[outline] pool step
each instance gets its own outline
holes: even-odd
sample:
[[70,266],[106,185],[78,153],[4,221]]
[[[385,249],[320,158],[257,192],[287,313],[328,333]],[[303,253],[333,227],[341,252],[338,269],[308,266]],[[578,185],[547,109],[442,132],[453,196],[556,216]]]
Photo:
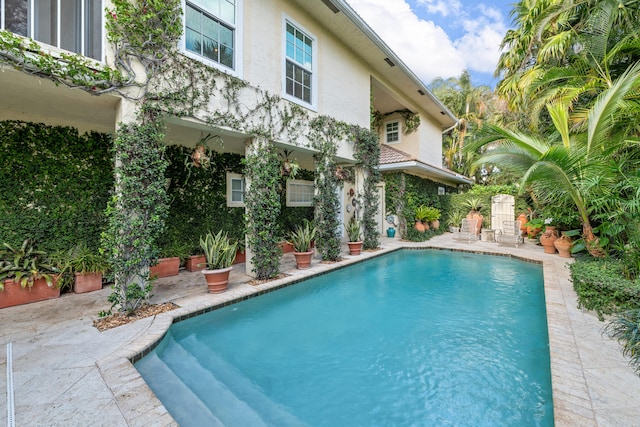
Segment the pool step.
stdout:
[[204,355],[207,361],[207,368],[216,378],[227,386],[238,398],[250,403],[253,410],[260,414],[268,425],[273,426],[309,427],[308,425],[290,413],[288,409],[283,405],[273,401],[270,397],[266,395],[262,388],[249,379],[239,370],[211,351],[212,350],[196,339],[195,336],[190,336],[183,340],[188,347],[192,349],[193,353]]
[[198,360],[177,342],[172,340],[165,348],[162,356],[164,361],[174,372],[210,410],[225,426],[240,426],[265,427],[269,425],[246,402],[240,399],[210,372],[200,366]]
[[198,425],[214,427],[223,427],[224,425],[192,391],[187,385],[183,383],[154,351],[134,365],[143,376],[147,383],[161,400],[165,406],[176,420],[183,426],[196,426]]

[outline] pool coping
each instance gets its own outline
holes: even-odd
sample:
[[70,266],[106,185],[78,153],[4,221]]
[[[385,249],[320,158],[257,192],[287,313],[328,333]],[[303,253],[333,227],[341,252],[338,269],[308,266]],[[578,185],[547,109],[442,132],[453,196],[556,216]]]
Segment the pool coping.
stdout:
[[143,336],[129,342],[118,351],[96,363],[106,385],[110,388],[123,415],[130,425],[149,423],[167,425],[177,425],[167,410],[151,390],[132,364],[154,348],[164,336],[172,324],[201,314],[298,283],[309,278],[365,261],[402,249],[419,250],[442,250],[509,257],[522,261],[542,264],[549,341],[554,417],[556,426],[566,425],[597,426],[597,422],[571,322],[565,297],[566,290],[562,289],[561,283],[567,281],[568,275],[564,266],[570,260],[539,253],[516,254],[511,250],[498,247],[494,249],[462,247],[424,243],[399,242],[395,245],[371,252],[364,252],[362,257],[345,259],[335,264],[318,264],[310,269],[295,276],[289,276],[258,285],[244,284],[222,294],[217,294],[215,300],[208,298],[157,316],[149,326]]

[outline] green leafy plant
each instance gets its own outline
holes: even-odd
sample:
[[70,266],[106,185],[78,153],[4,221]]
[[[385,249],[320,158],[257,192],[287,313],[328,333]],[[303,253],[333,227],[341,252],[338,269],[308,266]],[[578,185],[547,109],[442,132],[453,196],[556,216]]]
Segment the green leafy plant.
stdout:
[[95,273],[100,272],[104,273],[108,271],[109,265],[103,254],[89,248],[84,244],[79,244],[67,252],[67,267],[74,273]]
[[431,222],[439,219],[441,215],[441,213],[439,209],[432,207],[428,206],[425,211],[425,216],[424,221],[427,222]]
[[634,366],[636,374],[640,374],[640,308],[636,308],[624,312],[615,316],[605,328],[605,332],[612,338],[616,339],[622,346],[623,356],[630,358],[630,364]]
[[204,252],[206,260],[206,268],[209,270],[216,270],[231,267],[236,256],[237,250],[237,243],[229,239],[228,234],[221,230],[215,236],[210,232],[203,237],[200,238],[200,245]]
[[483,207],[482,199],[474,197],[472,197],[464,201],[464,206],[468,208],[472,211],[481,211]]
[[452,227],[460,227],[461,224],[463,219],[465,218],[465,214],[459,211],[452,211],[454,212],[450,212],[447,220],[447,224]]
[[415,210],[415,217],[416,221],[425,222],[427,217],[429,216],[429,207],[424,205],[420,205],[422,206],[418,206]]
[[312,240],[315,238],[316,230],[309,221],[304,221],[304,225],[298,225],[294,231],[290,232],[289,239],[290,243],[294,246],[294,252],[308,252],[310,248]]
[[58,270],[46,262],[46,253],[43,251],[36,250],[31,240],[26,239],[19,248],[15,248],[7,243],[3,243],[4,248],[0,252],[0,290],[4,290],[4,280],[10,280],[19,284],[23,288],[32,287],[37,279],[44,279],[49,287],[54,287],[54,275],[58,273]]
[[349,242],[360,242],[362,238],[361,223],[353,217],[352,217],[348,223],[345,226],[346,231],[348,236]]

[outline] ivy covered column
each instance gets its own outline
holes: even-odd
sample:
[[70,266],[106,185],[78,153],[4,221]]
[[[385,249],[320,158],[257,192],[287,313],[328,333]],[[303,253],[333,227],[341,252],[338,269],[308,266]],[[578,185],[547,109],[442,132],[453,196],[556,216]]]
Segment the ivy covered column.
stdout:
[[279,264],[282,251],[279,245],[279,238],[276,225],[281,211],[280,198],[278,189],[280,178],[280,164],[277,152],[275,148],[268,139],[262,136],[258,136],[247,142],[245,161],[245,171],[246,183],[245,194],[247,242],[246,265],[247,274],[254,273],[257,279],[263,280],[275,277],[279,272]]

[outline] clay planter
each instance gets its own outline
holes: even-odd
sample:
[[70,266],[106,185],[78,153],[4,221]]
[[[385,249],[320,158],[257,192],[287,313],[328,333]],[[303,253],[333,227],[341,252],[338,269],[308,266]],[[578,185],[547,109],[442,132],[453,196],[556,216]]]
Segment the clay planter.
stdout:
[[187,259],[185,267],[187,271],[193,272],[197,271],[201,271],[205,268],[206,264],[206,259],[204,255],[193,255]]
[[174,276],[179,274],[180,258],[178,257],[173,257],[169,258],[162,258],[158,259],[158,264],[154,266],[150,267],[150,278],[160,278],[165,277]]
[[290,253],[294,252],[294,245],[288,242],[284,241],[279,245],[281,245],[283,253]]
[[572,244],[570,237],[564,235],[564,232],[563,235],[554,241],[554,245],[557,250],[560,257],[571,258],[571,252],[570,252]]
[[350,255],[360,255],[362,250],[363,242],[364,241],[361,241],[357,242],[347,242],[349,249]]
[[239,249],[236,253],[236,256],[234,261],[233,264],[245,263],[246,261],[246,252],[244,251],[242,252],[241,253]]
[[75,279],[73,289],[74,293],[84,293],[103,289],[102,288],[102,272],[89,272],[87,273],[75,273]]
[[50,299],[58,298],[60,295],[60,290],[57,285],[58,277],[54,275],[53,283],[53,287],[48,286],[45,279],[39,279],[35,281],[32,287],[28,287],[22,288],[20,284],[16,283],[11,280],[4,281],[4,291],[0,291],[0,308],[15,306]]
[[545,253],[552,254],[556,254],[556,249],[554,243],[558,238],[558,234],[554,226],[547,226],[544,233],[540,237],[540,243],[543,247]]
[[209,293],[220,293],[225,292],[228,288],[229,275],[233,267],[223,268],[225,269],[207,270],[205,269],[201,271],[204,275],[207,283]]
[[314,251],[311,251],[307,252],[293,252],[294,255],[296,260],[297,268],[298,269],[306,269],[310,268],[311,261]]
[[438,230],[440,228],[440,224],[439,220],[434,220],[430,223],[430,227],[435,230]]

